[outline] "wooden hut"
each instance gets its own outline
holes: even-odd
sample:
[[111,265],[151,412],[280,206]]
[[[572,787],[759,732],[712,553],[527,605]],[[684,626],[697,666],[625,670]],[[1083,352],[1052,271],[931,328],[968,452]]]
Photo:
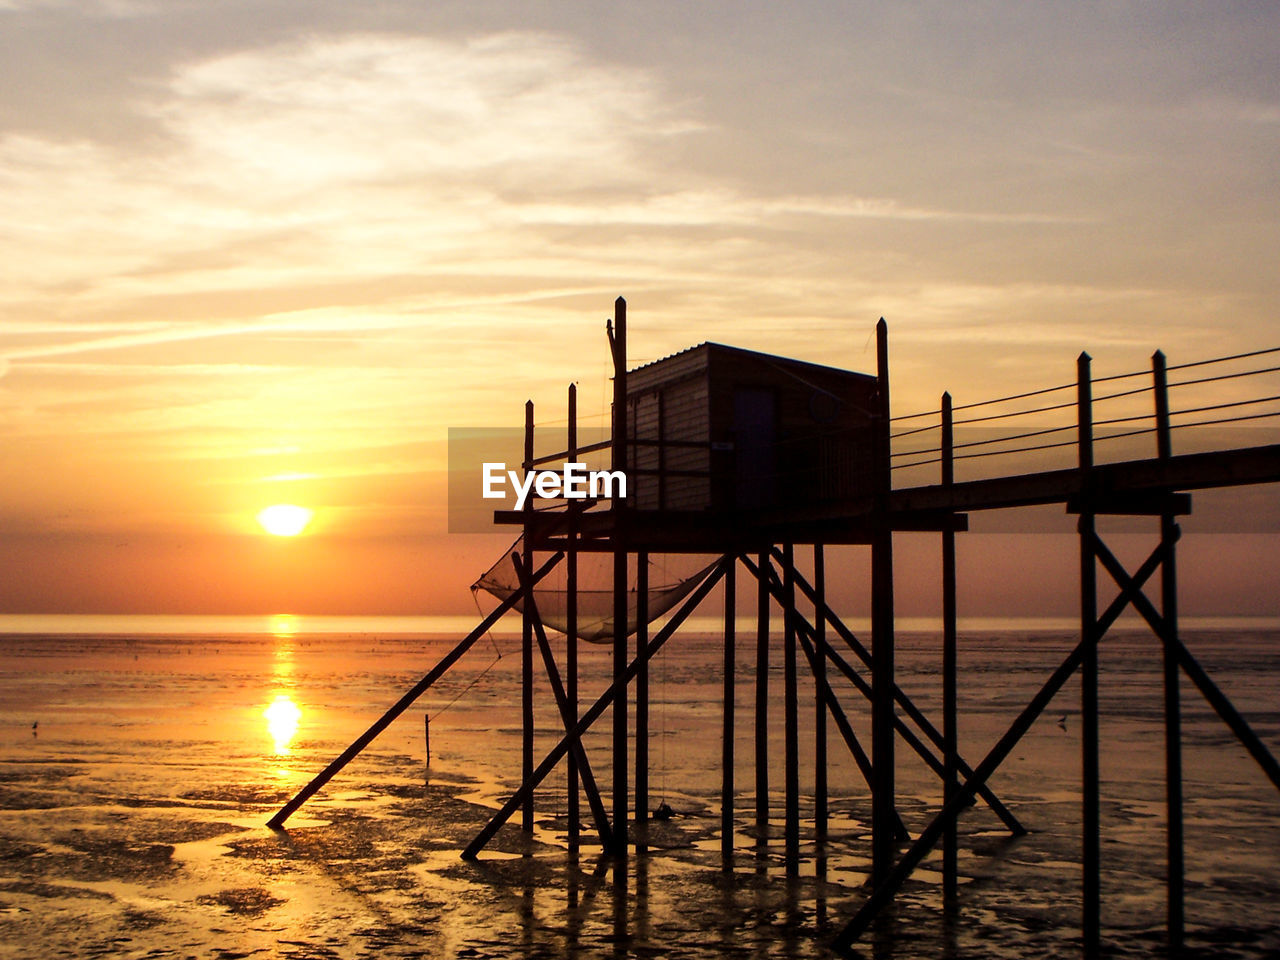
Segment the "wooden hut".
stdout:
[[646,511],[751,511],[804,504],[836,502],[870,493],[873,485],[874,427],[876,377],[711,342],[706,342],[627,372],[627,472],[630,479],[629,507]]

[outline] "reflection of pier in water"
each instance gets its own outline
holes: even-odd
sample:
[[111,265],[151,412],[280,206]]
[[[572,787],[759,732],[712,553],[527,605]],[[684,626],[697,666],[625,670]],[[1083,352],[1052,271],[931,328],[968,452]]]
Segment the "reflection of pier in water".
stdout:
[[[1074,383],[954,407],[948,394],[934,413],[891,417],[887,333],[879,324],[876,377],[706,343],[631,372],[626,369],[626,304],[619,298],[609,336],[615,370],[611,438],[578,446],[575,387],[570,386],[567,447],[535,457],[532,402],[526,406],[524,470],[547,469],[604,450],[633,483],[625,501],[564,501],[557,509],[499,511],[495,517],[524,531],[494,611],[357,741],[274,816],[276,828],[450,668],[506,611],[523,611],[522,784],[462,854],[473,860],[517,811],[524,831],[534,830],[534,790],[563,759],[569,768],[568,837],[571,857],[578,857],[581,798],[607,857],[581,895],[590,897],[611,863],[618,926],[644,922],[626,910],[630,868],[637,888],[648,882],[644,857],[627,864],[630,848],[645,849],[649,816],[649,661],[718,585],[725,603],[721,848],[726,871],[734,870],[734,759],[737,572],[741,567],[756,585],[755,833],[758,870],[764,870],[770,848],[768,697],[771,612],[781,612],[784,698],[783,866],[788,880],[800,873],[799,674],[807,665],[815,690],[812,834],[822,868],[829,815],[827,781],[829,721],[865,779],[871,797],[871,888],[852,917],[837,917],[836,946],[847,949],[863,936],[928,854],[941,845],[943,903],[953,908],[958,895],[956,819],[975,802],[987,804],[1014,837],[1026,831],[987,782],[1070,678],[1080,674],[1082,741],[1082,951],[1087,958],[1100,954],[1102,924],[1097,646],[1124,610],[1134,609],[1155,633],[1163,657],[1168,952],[1182,950],[1185,922],[1181,689],[1188,680],[1279,789],[1280,764],[1179,638],[1176,571],[1177,517],[1191,512],[1190,491],[1280,481],[1280,444],[1174,455],[1174,431],[1269,419],[1280,396],[1262,394],[1170,406],[1170,390],[1250,381],[1280,367],[1238,368],[1279,348],[1171,366],[1157,352],[1150,370],[1094,379],[1088,354],[1080,356]],[[958,751],[955,540],[970,512],[1060,503],[1078,519],[1080,574],[1080,640],[979,763],[969,764]],[[943,613],[942,720],[932,722],[896,684],[894,663],[893,532],[934,531],[940,535]],[[613,684],[584,711],[577,698],[578,558],[592,553],[612,558],[607,627],[613,654]],[[865,645],[826,603],[825,546],[868,545],[871,559],[871,636]],[[924,829],[908,837],[895,795],[895,752],[901,741],[942,781],[942,802]],[[658,554],[710,554],[719,558],[684,590],[667,623],[650,637],[649,557]],[[1151,517],[1155,546],[1135,571],[1122,565],[1099,534],[1095,518],[1105,515]],[[566,734],[537,762],[533,732],[534,653],[541,657]],[[956,462],[1007,463],[1007,455],[1050,455],[1073,454],[1074,464],[957,481]],[[611,797],[600,789],[582,737],[607,711],[612,719]],[[567,581],[553,616],[540,615],[549,572],[563,563]],[[870,712],[871,749],[861,744],[845,712],[865,700]],[[1121,448],[1120,441],[1154,443],[1154,453],[1103,463],[1095,454]],[[553,656],[543,625],[551,623],[571,637],[563,666]],[[633,782],[629,782],[628,698],[633,689],[636,721]],[[1119,588],[1115,598],[1099,609],[1098,569]],[[999,429],[1000,433],[957,443],[955,427]],[[796,546],[812,548],[812,582],[797,568]],[[894,482],[937,466],[937,483]],[[1071,421],[1047,428],[1039,417],[1059,411]],[[1143,592],[1159,575],[1159,603]],[[578,889],[571,881],[569,923]],[[1094,416],[1104,404],[1117,415]]]

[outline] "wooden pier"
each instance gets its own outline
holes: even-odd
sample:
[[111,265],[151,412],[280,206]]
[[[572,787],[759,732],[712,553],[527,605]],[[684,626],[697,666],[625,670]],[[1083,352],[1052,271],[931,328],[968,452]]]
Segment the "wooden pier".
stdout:
[[[829,737],[832,726],[866,781],[872,802],[871,881],[864,904],[841,925],[833,945],[847,950],[861,938],[926,856],[941,844],[944,899],[954,903],[957,890],[957,818],[976,801],[988,805],[1013,836],[1026,831],[988,784],[994,773],[1069,679],[1079,675],[1082,730],[1081,947],[1084,958],[1098,957],[1101,947],[1098,645],[1124,610],[1135,610],[1161,644],[1164,688],[1168,954],[1180,956],[1185,931],[1180,684],[1191,683],[1280,790],[1280,764],[1178,637],[1177,518],[1190,512],[1192,490],[1280,482],[1280,444],[1174,454],[1177,430],[1278,417],[1258,409],[1270,396],[1174,409],[1171,389],[1274,372],[1274,366],[1214,373],[1213,366],[1280,354],[1280,347],[1172,366],[1157,351],[1150,370],[1094,379],[1088,354],[1079,356],[1074,383],[959,406],[943,393],[938,410],[895,417],[890,408],[888,331],[883,319],[877,327],[877,371],[871,376],[710,344],[628,371],[626,303],[619,297],[608,333],[614,371],[611,439],[579,447],[575,387],[569,386],[567,449],[535,454],[533,404],[526,405],[524,470],[534,472],[607,449],[612,467],[635,481],[625,500],[561,502],[551,509],[498,511],[494,521],[521,529],[520,549],[511,555],[512,587],[488,617],[362,736],[270,820],[277,828],[443,674],[503,613],[518,607],[522,616],[523,735],[521,785],[461,854],[474,859],[518,810],[523,831],[534,827],[534,791],[563,759],[568,767],[568,844],[577,853],[583,797],[605,855],[623,859],[644,846],[649,808],[649,662],[716,587],[723,583],[724,654],[721,846],[727,869],[733,855],[735,812],[734,750],[739,569],[756,581],[754,815],[759,845],[769,845],[769,668],[773,656],[783,661],[783,862],[793,878],[800,866],[799,677],[804,667],[814,679],[814,834],[820,844],[827,836]],[[1058,503],[1077,518],[1080,566],[1079,641],[986,754],[972,765],[958,750],[956,543],[973,512]],[[942,718],[935,724],[895,681],[894,533],[929,530],[940,535],[942,587]],[[605,554],[612,563],[612,685],[584,710],[578,692],[579,556]],[[827,603],[826,546],[860,544],[871,551],[871,634],[865,645]],[[942,802],[923,831],[908,838],[895,801],[895,752],[901,744],[920,756],[943,784]],[[708,554],[717,558],[651,636],[650,554]],[[1095,518],[1106,515],[1149,517],[1156,543],[1143,563],[1126,570],[1099,533]],[[1075,456],[1069,467],[957,481],[956,462],[1055,449]],[[555,662],[539,608],[539,583],[559,564],[565,567],[565,664]],[[551,685],[564,735],[540,760],[533,741],[535,649]],[[613,725],[607,797],[583,745],[583,736],[607,711]],[[1097,448],[1117,438],[1147,438],[1149,456],[1098,463]],[[1003,429],[1002,439],[956,443],[956,427],[977,422]],[[1098,418],[1095,408],[1121,398],[1150,402],[1143,414]],[[1055,409],[1073,417],[1068,427],[1034,428],[1029,418]],[[871,743],[861,744],[848,719],[854,709],[870,713]],[[894,478],[937,465],[937,482],[909,485]],[[1099,610],[1099,571],[1120,593]],[[628,700],[634,696],[636,756],[629,757]],[[812,581],[803,576],[795,560],[800,549],[812,551]],[[775,456],[782,447],[803,469],[782,470]],[[933,446],[894,451],[894,443],[910,437]],[[1195,367],[1197,372],[1171,384],[1169,373]],[[780,650],[769,618],[781,615]],[[1144,591],[1159,582],[1158,603]]]

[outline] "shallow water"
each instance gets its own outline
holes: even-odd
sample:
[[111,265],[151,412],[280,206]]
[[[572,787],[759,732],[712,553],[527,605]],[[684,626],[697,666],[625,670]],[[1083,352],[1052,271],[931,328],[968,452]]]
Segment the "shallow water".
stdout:
[[[457,856],[515,785],[520,750],[518,642],[484,638],[446,678],[276,833],[264,827],[271,814],[437,661],[454,640],[398,634],[282,635],[11,635],[0,640],[0,955],[19,957],[558,957],[563,956],[828,957],[828,941],[865,897],[870,809],[865,785],[832,727],[832,837],[821,846],[812,840],[812,684],[802,685],[801,778],[804,841],[800,880],[787,882],[781,863],[781,652],[776,642],[770,671],[773,843],[758,848],[754,828],[754,638],[738,640],[737,853],[727,866],[719,853],[721,642],[709,636],[676,637],[651,665],[651,807],[665,799],[677,816],[649,827],[648,851],[617,871],[589,842],[576,860],[567,853],[563,770],[552,773],[538,794],[538,824],[532,838],[508,825],[475,864]],[[1032,832],[1013,841],[981,804],[962,818],[962,895],[954,912],[941,909],[936,858],[927,861],[861,951],[880,958],[1064,956],[1078,952],[1079,742],[1076,686],[1070,683],[990,783]],[[1203,956],[1258,958],[1280,953],[1280,795],[1196,692],[1184,681],[1188,939]],[[1162,951],[1164,818],[1159,646],[1144,633],[1120,633],[1103,647],[1104,940],[1114,956],[1156,956]],[[974,765],[1074,643],[1069,632],[977,633],[962,637],[962,751]],[[1273,751],[1280,749],[1280,640],[1275,633],[1237,630],[1188,634],[1187,643]],[[910,633],[898,637],[900,684],[929,715],[938,718],[937,637]],[[901,744],[897,767],[901,815],[914,836],[940,801],[939,781]],[[611,666],[606,650],[592,646],[582,651],[584,704],[603,691]],[[554,745],[559,727],[548,686],[540,680],[537,718],[539,755]],[[607,715],[586,739],[597,777],[608,790],[610,731]],[[846,685],[838,686],[858,737],[870,744],[865,703]],[[424,712],[431,715],[431,765],[424,759]]]

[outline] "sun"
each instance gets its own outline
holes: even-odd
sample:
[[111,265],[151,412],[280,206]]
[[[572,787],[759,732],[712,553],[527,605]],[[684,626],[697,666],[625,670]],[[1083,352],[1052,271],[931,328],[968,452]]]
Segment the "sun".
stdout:
[[277,504],[264,508],[257,515],[258,522],[266,532],[279,537],[292,537],[301,533],[312,519],[313,511],[301,506],[286,504]]

